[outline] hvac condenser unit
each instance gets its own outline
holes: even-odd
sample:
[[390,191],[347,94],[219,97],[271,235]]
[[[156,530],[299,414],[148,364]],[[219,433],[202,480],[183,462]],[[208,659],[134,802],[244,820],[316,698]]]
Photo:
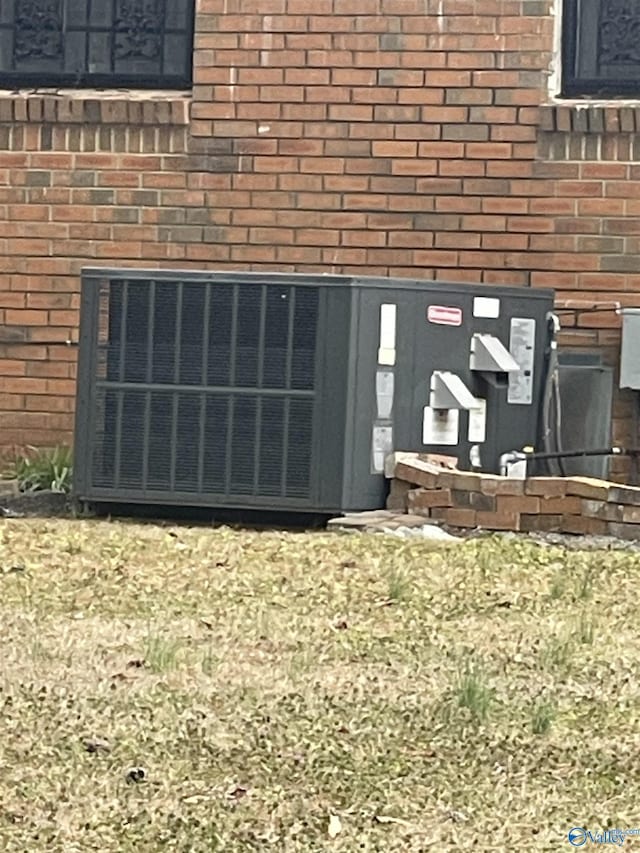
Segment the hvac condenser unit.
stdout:
[[384,458],[392,450],[435,451],[457,456],[462,469],[473,464],[496,471],[501,453],[536,443],[551,292],[392,279],[250,273],[201,273],[168,271],[87,269],[83,274],[75,454],[75,494],[79,500],[98,504],[125,503],[288,510],[330,513],[382,506],[384,499]]

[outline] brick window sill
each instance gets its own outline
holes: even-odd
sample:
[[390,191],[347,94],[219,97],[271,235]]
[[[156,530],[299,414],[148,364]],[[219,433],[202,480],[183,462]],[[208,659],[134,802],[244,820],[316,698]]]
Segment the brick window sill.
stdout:
[[191,99],[191,92],[117,89],[113,90],[91,89],[74,90],[64,89],[29,89],[14,91],[0,88],[0,123],[41,123],[117,125],[156,125],[185,126],[189,124]]
[[608,100],[599,101],[571,100],[550,104],[545,104],[540,107],[540,129],[547,132],[586,133],[602,134],[607,133],[633,133],[640,132],[640,99],[615,102]]

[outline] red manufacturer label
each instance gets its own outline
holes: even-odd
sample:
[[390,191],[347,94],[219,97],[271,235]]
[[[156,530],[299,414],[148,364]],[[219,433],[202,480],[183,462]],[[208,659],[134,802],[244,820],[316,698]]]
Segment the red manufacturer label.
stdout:
[[436,305],[429,305],[427,311],[427,321],[431,323],[444,325],[459,326],[462,324],[462,310],[456,307]]

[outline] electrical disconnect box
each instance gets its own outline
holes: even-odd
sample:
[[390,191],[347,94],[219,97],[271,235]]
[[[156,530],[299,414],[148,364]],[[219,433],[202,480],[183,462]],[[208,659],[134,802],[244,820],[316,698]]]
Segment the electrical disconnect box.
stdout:
[[640,308],[625,308],[620,310],[622,317],[622,339],[620,363],[620,388],[629,388],[633,390],[640,390]]
[[536,444],[548,341],[547,314],[553,309],[553,291],[394,279],[247,273],[202,273],[169,271],[88,269],[83,274],[75,459],[75,494],[81,501],[272,509],[330,513],[380,507],[385,496],[384,460],[392,450],[443,452],[458,457],[460,467],[497,471],[501,453]]

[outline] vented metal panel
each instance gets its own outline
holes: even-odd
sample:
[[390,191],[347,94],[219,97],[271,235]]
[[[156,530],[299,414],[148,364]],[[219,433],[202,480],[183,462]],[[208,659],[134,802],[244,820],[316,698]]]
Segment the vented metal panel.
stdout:
[[317,288],[283,284],[153,281],[111,279],[100,284],[98,315],[98,349],[95,361],[92,466],[92,483],[96,488],[160,493],[293,498],[310,501],[319,292]]
[[[559,382],[561,401],[561,441],[563,450],[595,449],[608,447],[611,442],[613,387],[614,376],[613,369],[602,365],[599,356],[582,353],[564,353],[560,355]],[[562,464],[568,476],[588,476],[606,479],[609,474],[610,458],[600,457],[567,458]]]

